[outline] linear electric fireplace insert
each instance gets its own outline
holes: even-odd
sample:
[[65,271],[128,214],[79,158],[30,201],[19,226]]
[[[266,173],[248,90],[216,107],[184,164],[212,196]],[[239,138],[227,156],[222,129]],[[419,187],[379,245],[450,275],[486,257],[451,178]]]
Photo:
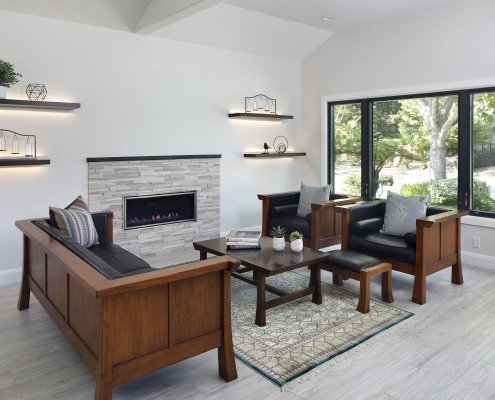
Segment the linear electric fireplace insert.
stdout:
[[196,221],[197,217],[196,208],[197,191],[190,192],[183,192],[141,196],[131,196],[123,198],[124,226],[125,230],[151,226],[183,222],[188,221]]

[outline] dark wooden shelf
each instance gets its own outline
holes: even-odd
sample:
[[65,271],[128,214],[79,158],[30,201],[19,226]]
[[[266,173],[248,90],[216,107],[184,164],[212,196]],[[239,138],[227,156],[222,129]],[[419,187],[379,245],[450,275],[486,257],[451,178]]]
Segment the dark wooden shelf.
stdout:
[[272,120],[276,120],[293,119],[293,115],[281,115],[273,114],[253,113],[232,113],[228,114],[228,118],[249,119]]
[[49,101],[36,101],[13,99],[0,99],[0,108],[21,108],[38,109],[61,110],[67,111],[70,110],[74,110],[80,108],[80,103],[55,102]]
[[9,166],[28,166],[43,165],[50,164],[50,160],[49,159],[45,159],[23,158],[0,158],[0,167]]
[[287,152],[283,153],[267,153],[269,154],[263,153],[244,153],[244,157],[247,158],[257,158],[261,159],[272,158],[286,158],[302,156],[306,156],[306,152]]
[[216,158],[221,158],[221,154],[204,154],[202,155],[198,154],[196,155],[172,155],[150,156],[130,156],[108,157],[99,157],[87,158],[87,163],[94,162],[104,162],[127,161],[135,161],[158,160],[164,160],[187,159],[193,159]]

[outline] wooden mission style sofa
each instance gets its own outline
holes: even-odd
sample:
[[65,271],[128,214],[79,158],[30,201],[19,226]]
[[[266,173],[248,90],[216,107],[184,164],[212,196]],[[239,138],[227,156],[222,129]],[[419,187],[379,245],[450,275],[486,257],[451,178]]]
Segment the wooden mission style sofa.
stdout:
[[239,267],[239,262],[227,256],[154,271],[140,259],[113,243],[112,212],[92,214],[101,242],[91,250],[78,245],[49,224],[49,220],[24,220],[16,222],[16,226],[23,232],[24,248],[23,274],[18,305],[19,310],[28,309],[31,291],[80,356],[96,379],[95,399],[107,400],[112,398],[112,387],[134,379],[156,370],[213,349],[218,348],[219,375],[227,381],[237,378],[233,349],[231,327],[231,271]]

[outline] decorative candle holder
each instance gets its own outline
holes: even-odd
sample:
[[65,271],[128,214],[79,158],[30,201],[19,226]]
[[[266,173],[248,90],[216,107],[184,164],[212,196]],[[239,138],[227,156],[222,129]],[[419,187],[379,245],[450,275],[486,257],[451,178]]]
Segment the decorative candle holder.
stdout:
[[[8,148],[11,148],[12,150],[11,154],[16,157],[21,157],[22,155],[20,150],[24,148],[24,157],[36,158],[36,135],[28,135],[22,134],[6,129],[0,129],[0,152],[6,152]],[[21,145],[25,142],[24,146]]]

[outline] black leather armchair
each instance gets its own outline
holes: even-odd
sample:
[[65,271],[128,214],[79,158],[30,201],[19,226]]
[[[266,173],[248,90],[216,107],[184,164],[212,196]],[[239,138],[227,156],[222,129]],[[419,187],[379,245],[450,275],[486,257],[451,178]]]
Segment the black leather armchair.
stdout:
[[341,228],[340,217],[335,214],[335,207],[341,205],[351,204],[356,202],[361,199],[357,197],[350,197],[346,195],[330,194],[329,201],[321,203],[312,203],[311,208],[311,212],[304,217],[296,216],[298,207],[300,192],[286,192],[288,193],[268,194],[259,194],[258,197],[262,202],[262,234],[265,236],[271,236],[271,228],[278,226],[286,227],[287,241],[289,233],[296,230],[303,234],[303,241],[305,246],[317,249],[332,245],[339,244],[341,240]]
[[423,305],[426,301],[426,276],[452,266],[452,283],[463,284],[460,248],[460,218],[468,212],[454,209],[448,209],[428,207],[426,218],[416,219],[416,230],[408,233],[403,237],[387,235],[379,232],[383,225],[386,206],[386,201],[374,201],[361,204],[338,207],[337,213],[341,215],[342,231],[342,249],[355,251],[375,257],[392,264],[394,269],[415,276],[412,301]]

